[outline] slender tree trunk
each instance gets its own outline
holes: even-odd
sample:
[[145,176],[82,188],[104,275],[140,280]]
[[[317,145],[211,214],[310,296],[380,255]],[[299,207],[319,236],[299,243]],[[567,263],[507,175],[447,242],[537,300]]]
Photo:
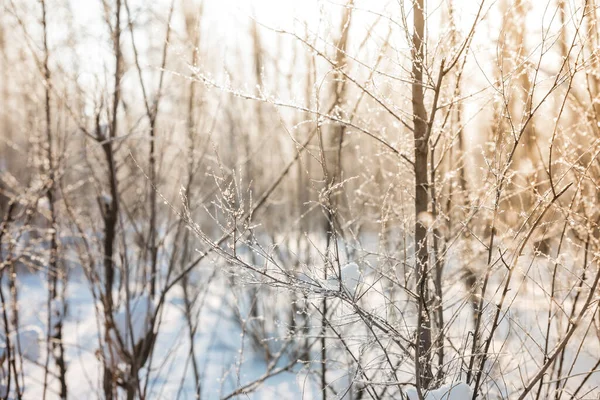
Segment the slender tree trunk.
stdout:
[[[196,79],[190,81],[187,109],[187,130],[189,146],[188,147],[188,174],[185,192],[186,194],[186,202],[185,206],[189,210],[190,205],[189,198],[196,168],[193,155],[195,149],[196,125],[194,108],[196,103]],[[197,400],[201,399],[202,388],[201,384],[200,369],[196,357],[195,340],[196,326],[193,321],[192,307],[193,305],[189,298],[189,280],[187,274],[182,280],[181,284],[184,292],[185,312],[190,343],[190,356],[194,376],[195,396]],[[203,11],[203,2],[201,2],[197,11],[194,9],[190,11],[186,11],[186,26],[188,37],[193,42],[193,47],[191,57],[191,62],[194,67],[198,64],[200,40],[200,27]],[[183,234],[183,253],[181,259],[183,264],[188,262],[189,232],[186,228]],[[184,221],[180,220],[180,227],[178,227],[177,237],[179,237],[179,231],[184,229]]]
[[[64,356],[64,347],[62,341],[62,317],[64,313],[64,306],[60,306],[58,289],[59,283],[59,278],[64,278],[64,274],[59,270],[58,255],[58,225],[55,204],[55,180],[57,179],[54,160],[52,129],[51,94],[51,87],[52,83],[49,65],[49,57],[46,1],[41,0],[42,14],[43,44],[44,53],[43,58],[43,71],[45,83],[44,100],[46,127],[47,164],[49,185],[46,195],[49,207],[51,224],[50,235],[50,251],[48,269],[49,282],[48,321],[48,339],[52,341],[51,347],[54,351],[55,362],[59,372],[58,377],[60,384],[60,399],[67,399],[66,368]],[[53,306],[61,307],[59,311],[60,318],[54,327],[52,322]],[[46,367],[44,381],[46,381],[48,372]]]
[[424,61],[424,0],[413,0],[412,69],[413,76],[412,93],[414,142],[415,196],[415,229],[416,267],[418,306],[416,359],[416,373],[417,387],[425,389],[429,387],[433,378],[431,366],[431,350],[432,346],[430,314],[428,308],[430,304],[429,294],[427,289],[428,275],[428,249],[427,228],[422,222],[425,215],[428,211],[428,162],[429,144],[427,134],[427,114],[424,102],[423,77]]
[[[160,102],[162,97],[162,91],[167,60],[171,31],[171,23],[174,7],[174,0],[172,0],[169,10],[165,42],[162,51],[161,67],[157,92],[152,106],[147,110],[150,122],[149,176],[150,182],[150,227],[149,248],[151,261],[150,282],[150,297],[155,298],[156,290],[158,256],[157,235],[157,192],[158,188],[156,158],[156,125]],[[140,80],[143,86],[143,79],[140,70]]]
[[[341,158],[345,125],[333,125],[328,131],[329,135],[324,143],[323,136],[320,134],[320,144],[322,156],[321,160],[327,192],[325,208],[325,228],[327,244],[326,254],[332,255],[336,262],[328,261],[324,269],[324,280],[328,278],[328,266],[338,265],[338,270],[336,274],[340,283],[340,291],[342,287],[342,279],[337,240],[338,240],[336,222],[339,202],[333,192],[333,188],[342,181],[342,167]],[[343,10],[335,56],[336,69],[331,90],[332,101],[328,112],[340,112],[345,100],[346,88],[346,80],[343,70],[346,66],[346,52],[353,7],[353,0],[349,0]],[[327,399],[327,382],[326,378],[327,362],[327,343],[326,339],[329,305],[325,296],[322,303],[321,338],[321,387],[323,400]],[[335,149],[333,155],[328,154],[331,148]]]
[[158,253],[156,242],[157,231],[156,233],[157,215],[157,204],[156,161],[155,146],[156,138],[155,133],[156,119],[152,118],[150,125],[150,137],[149,160],[150,199],[150,211],[149,242],[150,262],[151,266],[150,271],[150,296],[154,298],[156,291],[157,259]]
[[[114,255],[114,247],[119,211],[117,174],[112,143],[116,136],[118,127],[118,110],[120,99],[120,88],[122,56],[120,43],[121,33],[121,0],[116,0],[115,21],[113,32],[115,59],[114,83],[111,122],[109,137],[102,137],[98,119],[97,123],[98,137],[102,142],[102,148],[106,158],[110,191],[110,200],[104,215],[104,286],[105,340],[109,341],[112,321],[113,305],[113,289],[115,276]],[[114,386],[113,368],[110,354],[106,354],[109,359],[104,359],[103,387],[105,398],[109,400],[113,400]],[[108,347],[113,347],[109,342]]]

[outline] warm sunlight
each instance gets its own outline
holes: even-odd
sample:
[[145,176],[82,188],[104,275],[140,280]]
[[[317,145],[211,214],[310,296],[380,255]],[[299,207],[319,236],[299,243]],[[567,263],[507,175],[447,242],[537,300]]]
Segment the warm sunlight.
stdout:
[[483,400],[600,399],[600,105],[598,0],[0,0],[0,399],[72,399]]

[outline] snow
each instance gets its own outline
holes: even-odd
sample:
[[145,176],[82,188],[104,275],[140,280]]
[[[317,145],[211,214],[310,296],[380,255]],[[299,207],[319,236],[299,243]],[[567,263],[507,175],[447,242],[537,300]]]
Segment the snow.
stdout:
[[[350,262],[341,268],[341,279],[343,287],[351,294],[354,295],[356,291],[363,282],[363,275],[358,264],[354,262]],[[322,282],[325,287],[331,290],[339,290],[340,286],[338,276],[329,277],[326,282]]]
[[53,299],[51,303],[51,318],[50,323],[53,329],[53,334],[57,334],[55,330],[58,325],[61,324],[64,318],[63,311],[63,303],[61,299]]
[[[460,382],[449,384],[444,385],[437,389],[426,392],[424,392],[424,396],[425,400],[470,400],[472,397],[472,392],[470,387],[466,383]],[[416,388],[411,388],[406,390],[406,394],[410,400],[420,400]]]
[[355,262],[351,262],[344,266],[341,271],[342,275],[342,282],[344,286],[350,293],[354,293],[358,287],[362,282],[362,274],[359,267]]
[[112,197],[109,193],[105,192],[102,192],[101,197],[100,195],[99,199],[101,203],[104,208],[109,208],[112,203]]
[[40,357],[41,352],[40,343],[43,337],[43,333],[40,328],[33,326],[27,326],[20,329],[18,333],[14,332],[10,334],[12,342],[16,344],[20,347],[22,356],[30,361],[37,361]]
[[426,228],[429,229],[434,225],[435,221],[433,215],[429,212],[423,212],[419,213],[418,218],[419,222]]
[[47,197],[40,197],[38,200],[37,204],[39,212],[40,211],[46,211],[50,209],[50,205],[48,200]]
[[[12,332],[9,334],[12,344],[16,347],[20,348],[20,352],[23,358],[28,361],[37,362],[41,354],[40,342],[43,337],[42,330],[35,326],[27,326],[22,328],[17,332]],[[6,341],[4,336],[0,335],[1,340],[0,349],[0,398],[6,398],[7,396],[8,362],[6,350]]]
[[[201,269],[215,268],[212,260],[208,260],[190,276],[191,288],[198,291],[199,298],[193,311],[199,323],[194,340],[196,359],[201,369],[202,398],[220,398],[263,375],[268,364],[260,352],[249,344],[249,335],[243,335],[230,304],[238,304],[245,319],[247,312],[237,301],[244,298],[244,282],[241,277],[235,289],[240,294],[236,299],[227,275],[219,274],[210,284]],[[114,315],[115,329],[110,336],[116,340],[115,331],[120,333],[127,350],[131,350],[131,342],[139,343],[153,327],[157,335],[150,368],[140,372],[141,377],[150,376],[148,398],[176,398],[181,390],[181,398],[194,398],[194,383],[189,360],[189,333],[184,314],[184,296],[180,287],[175,287],[166,298],[156,327],[150,326],[148,317],[155,312],[156,306],[148,296],[137,296],[130,300],[132,324],[125,323],[127,315],[124,298],[115,294],[115,299],[119,299]],[[74,270],[68,285],[68,314],[58,317],[64,322],[63,335],[68,365],[67,374],[70,398],[82,398],[98,392],[102,379],[101,356],[113,354],[116,363],[120,362],[119,351],[107,352],[102,343],[103,322],[97,313],[98,304],[84,275]],[[527,292],[522,294],[502,321],[491,347],[497,369],[486,367],[493,379],[483,387],[489,398],[516,398],[522,387],[518,367],[533,369],[539,357],[529,344],[543,340],[544,331],[535,328],[535,322],[547,318],[543,291],[535,286],[547,283],[546,275],[530,284]],[[43,368],[38,368],[30,361],[37,357],[39,365],[46,357],[45,335],[48,323],[46,274],[19,274],[21,338],[28,346],[24,360],[26,398],[43,398]],[[372,262],[359,255],[353,261],[343,264],[341,278],[344,290],[355,295],[360,290],[360,302],[364,308],[380,315],[389,312],[388,320],[397,323],[400,334],[409,335],[413,333],[409,315],[400,315],[384,305],[390,289],[379,281],[376,273],[364,274],[364,267]],[[319,384],[313,374],[319,355],[314,351],[292,370],[268,379],[253,393],[244,398],[252,399],[275,398],[282,400],[320,398]],[[458,317],[449,322],[448,337],[458,344],[467,337],[472,321],[465,299],[464,283],[459,279],[457,258],[466,252],[448,253],[447,290],[444,294],[448,313]],[[330,321],[346,339],[350,349],[363,357],[364,365],[375,365],[381,355],[372,350],[365,339],[365,325],[353,309],[340,299],[332,299],[329,303],[331,311]],[[288,330],[286,308],[290,303],[284,292],[261,287],[261,299],[268,303],[270,311],[258,315],[268,328],[273,350],[277,350]],[[343,350],[334,346],[332,338],[328,354],[331,358],[328,380],[340,394],[361,378],[343,359]],[[565,355],[567,365],[574,363],[573,375],[583,374],[592,369],[597,360],[598,348],[591,340],[577,354],[572,347]],[[465,383],[455,382],[425,393],[425,400],[471,400],[471,390]],[[338,291],[340,282],[334,274],[324,283],[313,278],[318,272],[316,267],[304,275],[312,282],[318,282],[327,290]],[[458,371],[462,360],[448,349],[448,381],[459,378],[450,371]],[[399,382],[413,382],[412,365],[408,365],[396,376]],[[536,270],[547,271],[545,260],[534,258]],[[585,387],[596,388],[599,374],[593,374]],[[419,399],[413,386],[405,389],[409,399]],[[323,290],[305,302],[318,304]],[[379,386],[388,379],[373,373],[373,378]],[[578,385],[584,375],[572,378],[573,386]],[[485,323],[489,327],[491,314],[484,313]],[[406,300],[398,295],[394,300],[399,303]],[[278,367],[290,362],[284,357]],[[490,296],[489,301],[492,306],[497,299]],[[389,398],[401,398],[396,391]],[[53,303],[52,308],[57,311],[59,304]],[[2,378],[0,374],[0,395],[2,390]],[[274,310],[283,314],[269,314]],[[504,375],[493,374],[502,370]],[[344,400],[353,398],[348,394]]]
[[[112,354],[114,361],[118,362],[123,361],[120,356],[120,352],[115,350],[114,347],[119,345],[119,340],[116,335],[118,331],[119,337],[125,346],[125,350],[129,353],[133,352],[132,342],[135,346],[142,341],[152,329],[151,320],[155,310],[154,302],[145,294],[135,298],[130,301],[130,308],[128,312],[125,303],[121,308],[113,317],[114,328],[111,332],[111,339],[112,345],[110,347],[112,351],[108,352]],[[129,323],[129,315],[132,319]]]
[[[266,366],[264,358],[253,352],[248,344],[248,338],[240,335],[240,328],[225,300],[231,293],[227,280],[221,278],[208,288],[195,338],[196,355],[202,374],[202,398],[220,398],[237,388],[237,363],[241,362],[239,378],[241,384],[251,382],[264,374]],[[83,274],[72,273],[67,295],[69,312],[63,318],[63,337],[68,365],[67,378],[70,399],[88,398],[92,392],[97,394],[102,377],[101,359],[103,348],[99,343],[98,332],[102,332],[103,322],[97,320],[96,301]],[[183,293],[179,287],[173,289],[163,305],[158,332],[152,358],[152,373],[147,398],[178,398],[194,398],[195,389],[189,359],[188,329],[183,310]],[[29,344],[27,356],[24,361],[26,399],[43,398],[43,369],[33,365],[33,350],[39,351],[38,363],[45,359],[45,333],[47,321],[47,300],[46,275],[41,273],[20,275],[17,279],[24,295],[20,300],[22,307],[20,318],[25,324],[21,337]],[[318,398],[318,391],[310,380],[300,386],[296,382],[297,370],[280,374],[268,380],[261,388],[243,398],[249,399],[276,398],[280,400],[294,400],[303,397],[307,400]],[[125,303],[120,305],[114,316],[115,325],[121,334],[131,332],[136,343],[150,330],[147,317],[154,312],[156,305],[146,296],[137,296],[130,301],[132,321],[132,331],[125,322]],[[240,354],[241,342],[245,342],[245,354]],[[131,336],[127,336],[126,345],[131,350]],[[2,393],[2,372],[0,368],[0,398]],[[114,351],[115,361],[120,362],[120,356]],[[52,377],[50,384],[56,388],[56,381]],[[59,398],[52,394],[47,399]],[[182,376],[187,377],[182,386]]]

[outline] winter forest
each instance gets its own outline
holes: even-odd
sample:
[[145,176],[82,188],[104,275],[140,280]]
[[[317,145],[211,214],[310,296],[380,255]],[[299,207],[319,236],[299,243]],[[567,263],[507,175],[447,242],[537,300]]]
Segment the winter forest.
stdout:
[[0,399],[192,399],[367,400],[600,399],[600,5],[591,0],[0,0]]

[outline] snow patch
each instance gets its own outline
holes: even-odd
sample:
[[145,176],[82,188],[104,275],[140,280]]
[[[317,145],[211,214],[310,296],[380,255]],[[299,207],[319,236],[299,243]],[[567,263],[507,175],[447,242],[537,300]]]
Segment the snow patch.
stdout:
[[[362,282],[363,284],[363,275],[358,265],[354,262],[350,262],[341,268],[341,281],[343,286],[353,295]],[[339,276],[329,277],[326,281],[322,281],[322,285],[328,289],[333,290],[339,290],[340,286]]]
[[[128,302],[130,307],[129,312],[125,303],[113,317],[114,327],[110,333],[110,341],[112,345],[105,344],[105,349],[107,353],[112,355],[114,361],[118,363],[123,361],[119,351],[121,340],[125,351],[130,354],[133,352],[133,347],[137,345],[146,338],[149,332],[153,329],[152,320],[155,310],[155,305],[151,298],[147,295],[142,295]],[[117,331],[119,336],[117,338]]]
[[10,334],[12,343],[20,349],[22,355],[25,359],[36,362],[39,359],[41,351],[40,346],[40,342],[43,335],[41,329],[35,326],[29,326],[19,329],[18,334],[15,331]]
[[[444,385],[437,389],[429,391],[425,393],[425,400],[470,400],[472,397],[472,392],[469,386],[465,383],[461,382],[449,384]],[[409,400],[420,400],[416,388],[411,388],[406,390],[406,394]]]
[[63,303],[61,299],[53,299],[51,305],[50,325],[52,329],[52,334],[55,335],[57,334],[57,326],[63,324],[64,314],[64,307]]

